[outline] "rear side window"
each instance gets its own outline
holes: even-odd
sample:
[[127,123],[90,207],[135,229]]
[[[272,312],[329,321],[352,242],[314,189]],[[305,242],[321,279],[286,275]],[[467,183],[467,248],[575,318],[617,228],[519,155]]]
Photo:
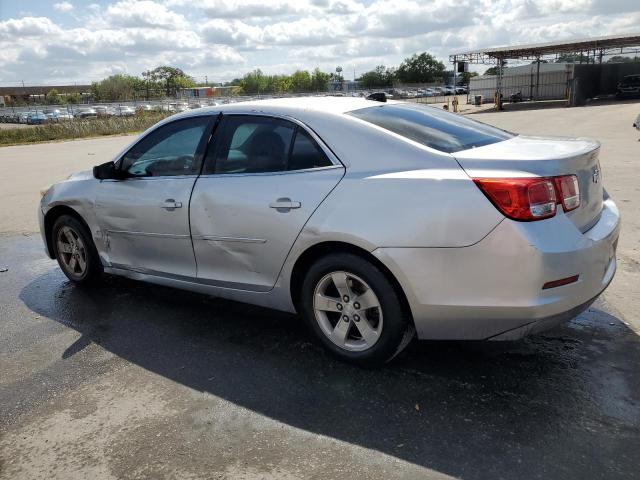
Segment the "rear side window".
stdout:
[[330,166],[331,163],[314,140],[313,140],[309,134],[300,128],[297,128],[297,130],[290,157],[288,166],[288,170],[298,170]]
[[214,147],[206,157],[204,174],[244,174],[278,172],[316,168],[333,165],[318,145],[304,129],[287,120],[264,116],[232,115],[225,118],[214,140]]
[[429,147],[447,153],[451,153],[495,143],[514,137],[512,133],[451,113],[431,107],[415,104],[387,104],[348,112],[348,114],[376,125]]

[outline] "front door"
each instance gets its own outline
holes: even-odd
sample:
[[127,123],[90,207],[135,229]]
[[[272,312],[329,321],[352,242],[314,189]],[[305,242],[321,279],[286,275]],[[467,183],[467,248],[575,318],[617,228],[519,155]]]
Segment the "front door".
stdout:
[[124,180],[102,180],[96,200],[96,215],[106,242],[106,261],[113,267],[149,273],[193,278],[197,274],[189,227],[189,203],[192,190],[200,169],[212,118],[208,115],[173,121],[151,132],[132,147],[117,163],[117,168],[124,173]]
[[250,115],[229,115],[223,117],[221,125],[217,130],[214,145],[206,159],[203,174],[196,182],[191,203],[191,227],[198,268],[198,278],[208,283],[224,287],[260,291],[266,291],[272,288],[291,248],[304,225],[314,211],[344,175],[344,167],[320,146],[319,140],[297,123],[273,117]]

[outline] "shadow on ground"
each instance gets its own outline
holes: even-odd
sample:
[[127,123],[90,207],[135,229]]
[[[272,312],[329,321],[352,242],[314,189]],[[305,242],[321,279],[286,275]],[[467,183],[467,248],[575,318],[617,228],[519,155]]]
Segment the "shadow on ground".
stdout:
[[91,291],[73,286],[55,269],[34,279],[21,291],[20,298],[31,310],[81,332],[81,338],[66,349],[61,357],[70,358],[92,342],[124,359],[188,387],[214,395],[297,428],[366,447],[453,476],[471,479],[520,478],[623,478],[635,475],[640,447],[640,374],[636,368],[640,359],[639,338],[612,313],[612,309],[601,301],[569,325],[518,343],[414,342],[398,360],[381,370],[364,370],[335,361],[310,339],[299,318],[241,304],[114,277]]

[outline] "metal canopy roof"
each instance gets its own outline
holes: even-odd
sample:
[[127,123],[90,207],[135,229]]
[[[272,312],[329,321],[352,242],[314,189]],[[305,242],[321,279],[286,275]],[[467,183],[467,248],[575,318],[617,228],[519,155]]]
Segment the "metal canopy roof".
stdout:
[[492,63],[497,59],[535,59],[546,55],[575,54],[582,54],[594,56],[628,53],[640,51],[640,32],[632,34],[596,37],[586,39],[568,40],[556,42],[499,47],[459,53],[450,55],[449,59],[451,62]]

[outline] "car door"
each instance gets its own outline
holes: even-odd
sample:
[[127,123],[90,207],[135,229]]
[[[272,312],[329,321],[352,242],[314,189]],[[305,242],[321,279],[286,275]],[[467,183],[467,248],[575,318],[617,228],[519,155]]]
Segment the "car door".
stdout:
[[95,207],[97,219],[106,241],[106,259],[111,266],[154,274],[195,277],[196,268],[189,227],[189,204],[191,192],[202,165],[202,159],[215,117],[209,116],[197,116],[167,123],[149,133],[126,152],[115,165],[123,178],[119,180],[102,180],[98,190]]
[[289,251],[304,225],[313,212],[344,175],[344,168],[315,135],[297,122],[268,116],[235,114],[224,116],[206,160],[202,176],[196,182],[191,203],[191,230],[198,268],[198,278],[207,283],[224,287],[258,291],[266,291],[272,288]]

